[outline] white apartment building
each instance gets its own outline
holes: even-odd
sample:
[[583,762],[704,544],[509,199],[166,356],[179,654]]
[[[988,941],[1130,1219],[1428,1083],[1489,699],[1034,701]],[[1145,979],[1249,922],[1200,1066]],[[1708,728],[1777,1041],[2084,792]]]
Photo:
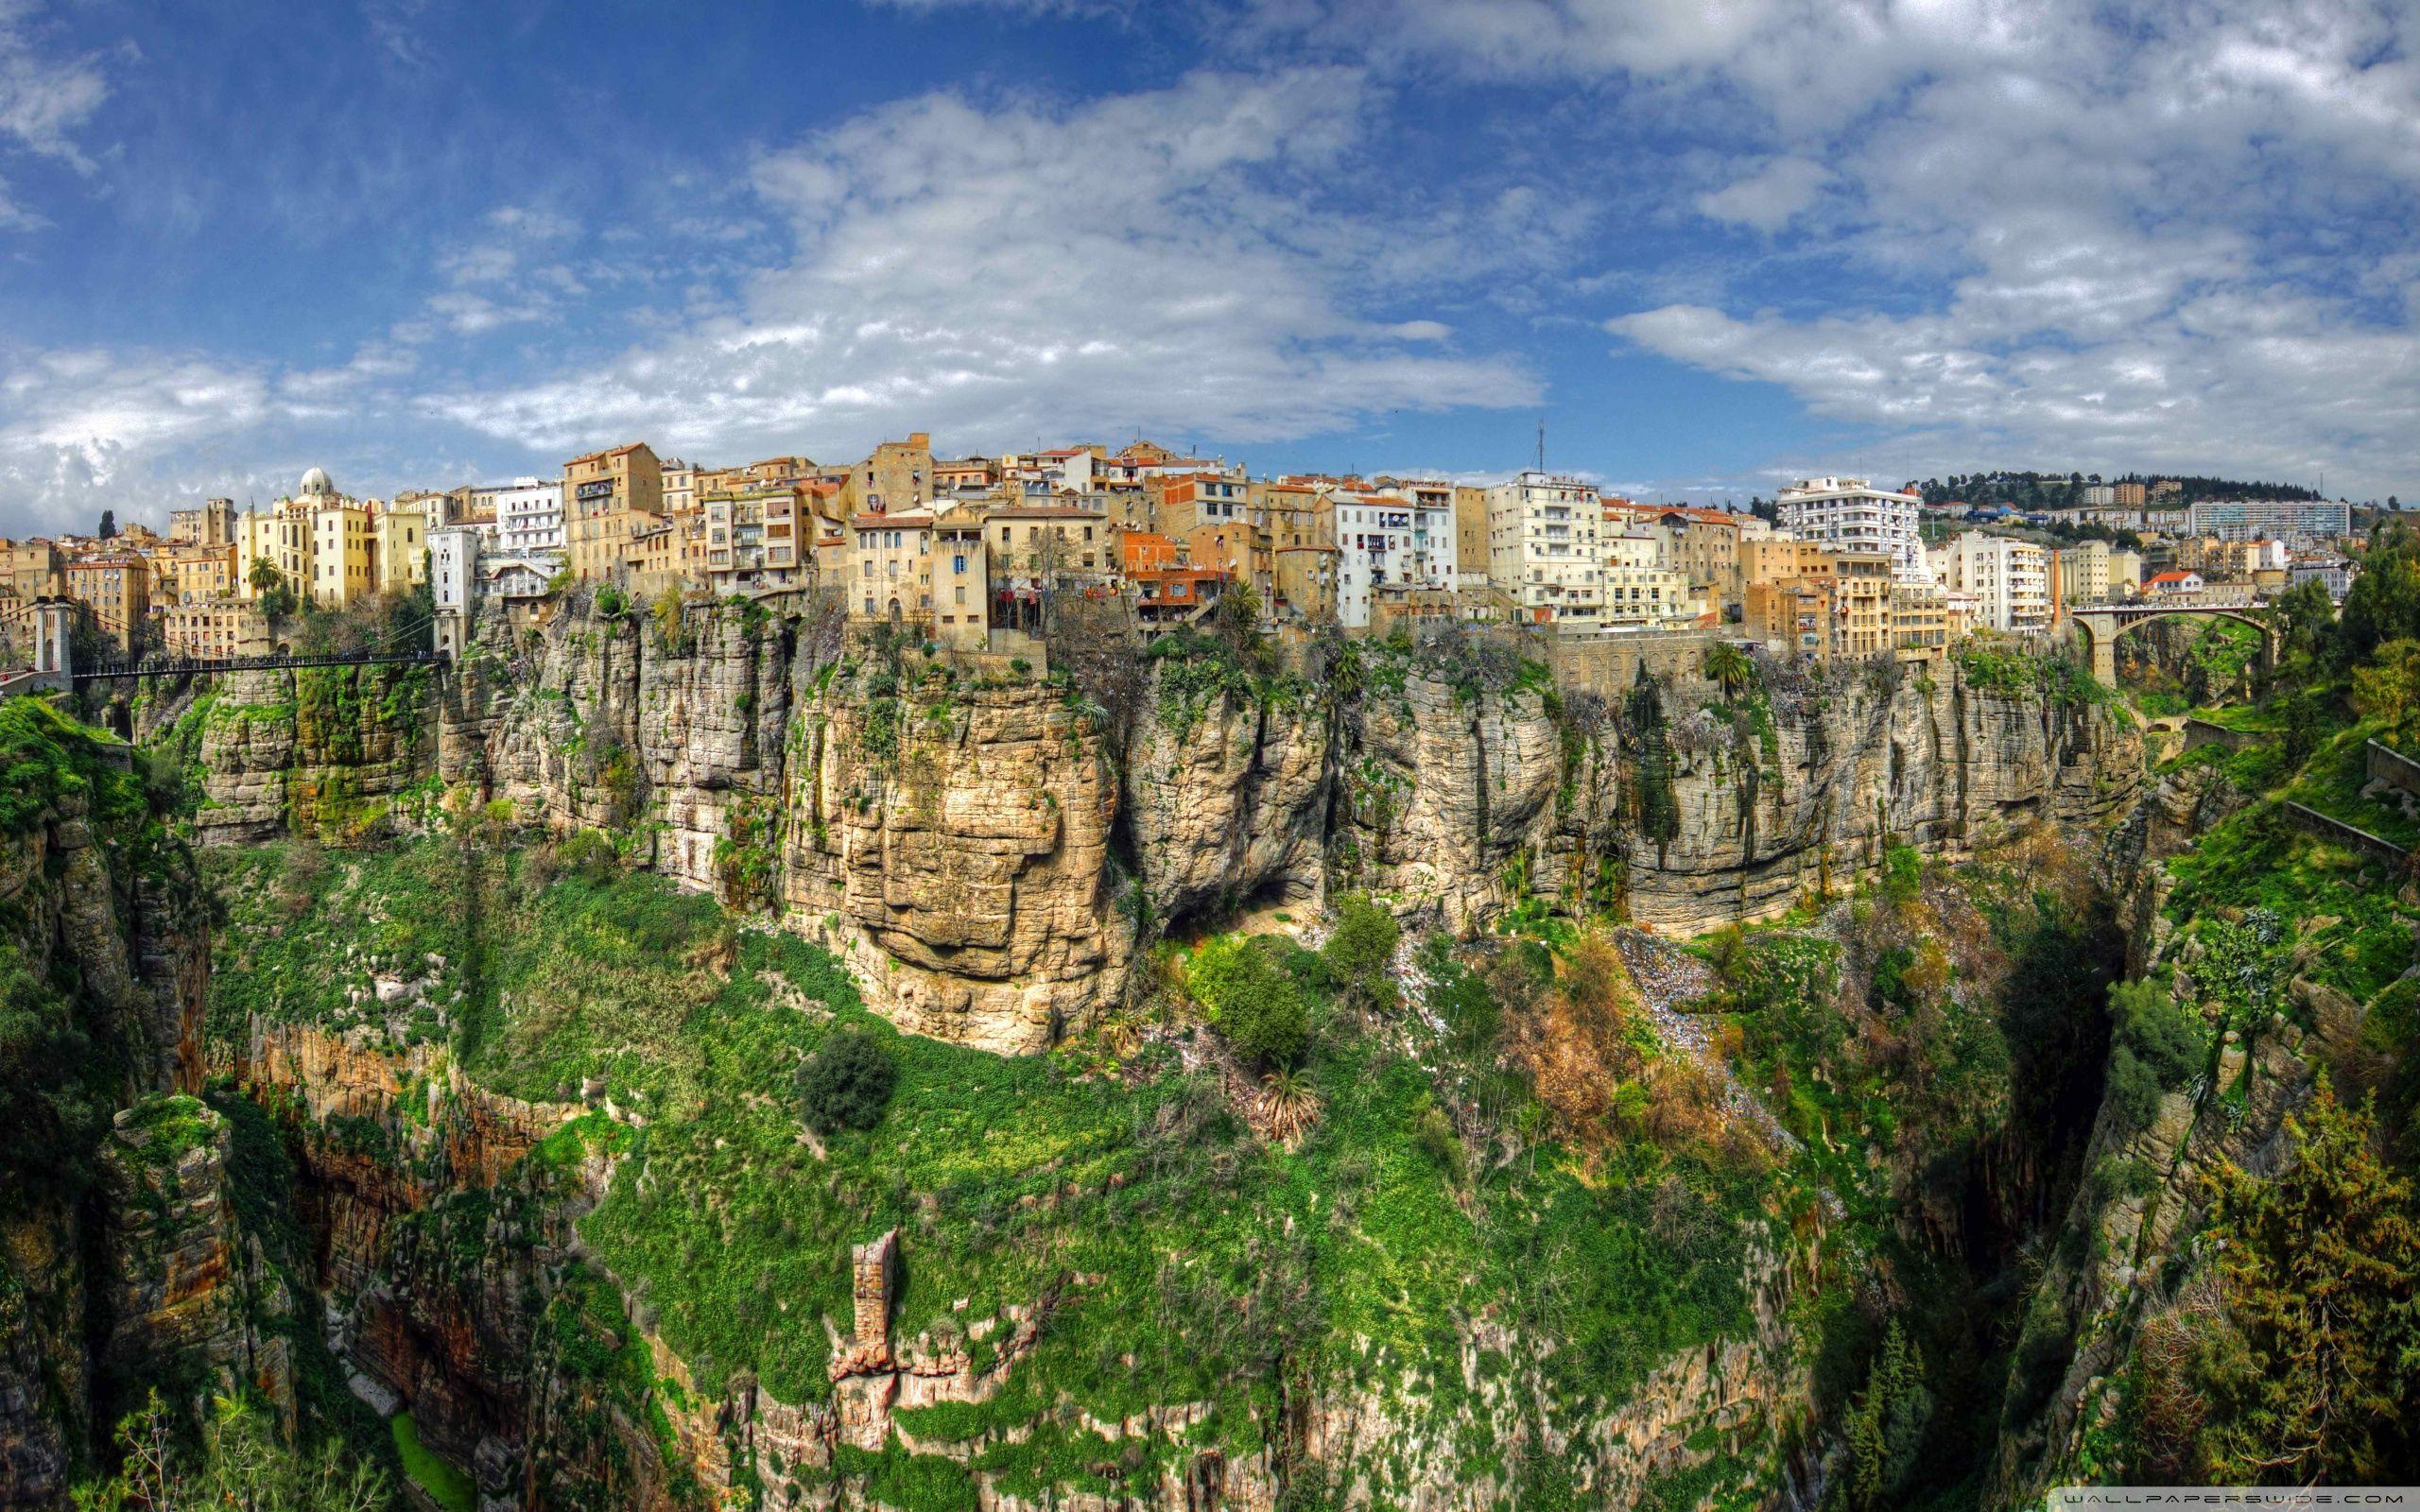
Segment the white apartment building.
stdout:
[[1930,569],[1944,587],[1977,596],[1979,624],[2003,633],[2047,629],[2051,617],[2047,550],[2031,542],[1968,530],[1930,554]]
[[1407,485],[1402,490],[1367,493],[1339,491],[1333,495],[1334,528],[1338,553],[1337,599],[1339,624],[1348,628],[1368,627],[1374,594],[1379,588],[1406,586],[1452,590],[1457,585],[1457,540],[1450,485],[1426,492]]
[[521,476],[509,484],[479,486],[473,489],[475,507],[485,506],[496,524],[490,543],[509,556],[561,555],[565,548],[562,481]]
[[1512,599],[1523,623],[1552,626],[1565,635],[1594,635],[1601,629],[1603,613],[1603,563],[1599,545],[1602,507],[1595,488],[1577,478],[1528,471],[1488,491],[1489,579]]
[[2187,535],[2213,536],[2231,541],[2252,541],[2276,538],[2311,543],[2325,542],[2350,534],[2350,505],[2340,502],[2287,501],[2200,501],[2187,507],[2185,527]]
[[1932,581],[1917,528],[1922,501],[1916,495],[1874,489],[1867,479],[1829,476],[1801,480],[1776,492],[1781,526],[1798,537],[1841,553],[1885,553],[1893,557],[1895,580],[1918,585]]

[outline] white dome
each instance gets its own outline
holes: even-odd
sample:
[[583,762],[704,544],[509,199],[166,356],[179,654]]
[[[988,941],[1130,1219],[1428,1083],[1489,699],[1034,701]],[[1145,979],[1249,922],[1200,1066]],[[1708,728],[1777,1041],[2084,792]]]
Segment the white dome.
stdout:
[[302,495],[309,496],[333,494],[335,490],[331,480],[324,469],[315,466],[305,472],[301,481],[300,491]]

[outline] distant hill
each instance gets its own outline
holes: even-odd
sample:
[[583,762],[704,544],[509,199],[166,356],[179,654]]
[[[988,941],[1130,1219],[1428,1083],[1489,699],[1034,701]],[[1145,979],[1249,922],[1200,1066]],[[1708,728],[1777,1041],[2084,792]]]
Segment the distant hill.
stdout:
[[2205,499],[2262,499],[2315,501],[2324,497],[2316,490],[2299,485],[2193,475],[2129,473],[2111,477],[2075,472],[2065,474],[2014,471],[1996,471],[1926,479],[1914,486],[1928,505],[1959,500],[1977,505],[2001,505],[2019,509],[2054,509],[2082,506],[2085,486],[2096,483],[2141,482],[2149,485],[2168,476],[2182,484],[2184,504]]

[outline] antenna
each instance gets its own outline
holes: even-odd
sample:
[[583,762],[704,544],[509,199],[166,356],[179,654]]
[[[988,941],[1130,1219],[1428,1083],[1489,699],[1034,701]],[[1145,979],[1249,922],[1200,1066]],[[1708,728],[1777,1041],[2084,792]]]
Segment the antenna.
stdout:
[[1541,415],[1537,429],[1537,471],[1542,473],[1546,471],[1545,467],[1546,448],[1546,421]]

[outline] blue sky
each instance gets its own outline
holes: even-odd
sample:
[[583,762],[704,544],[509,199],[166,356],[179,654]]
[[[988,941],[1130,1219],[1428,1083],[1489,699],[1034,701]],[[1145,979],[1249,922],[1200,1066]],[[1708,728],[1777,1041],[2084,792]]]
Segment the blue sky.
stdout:
[[1550,462],[1645,494],[1741,498],[1809,471],[1913,477],[1987,466],[2202,471],[2314,481],[2357,497],[2420,494],[2420,9],[2405,4],[1809,3],[1806,0],[905,0],[799,7],[482,3],[148,6],[108,0],[0,0],[0,535],[147,517],[210,492],[268,500],[315,462],[360,494],[551,470],[575,452],[634,438],[708,462],[793,451],[842,462],[913,428],[952,453],[1149,434],[1279,470],[1354,467],[1493,476],[1528,461],[1544,416]]

